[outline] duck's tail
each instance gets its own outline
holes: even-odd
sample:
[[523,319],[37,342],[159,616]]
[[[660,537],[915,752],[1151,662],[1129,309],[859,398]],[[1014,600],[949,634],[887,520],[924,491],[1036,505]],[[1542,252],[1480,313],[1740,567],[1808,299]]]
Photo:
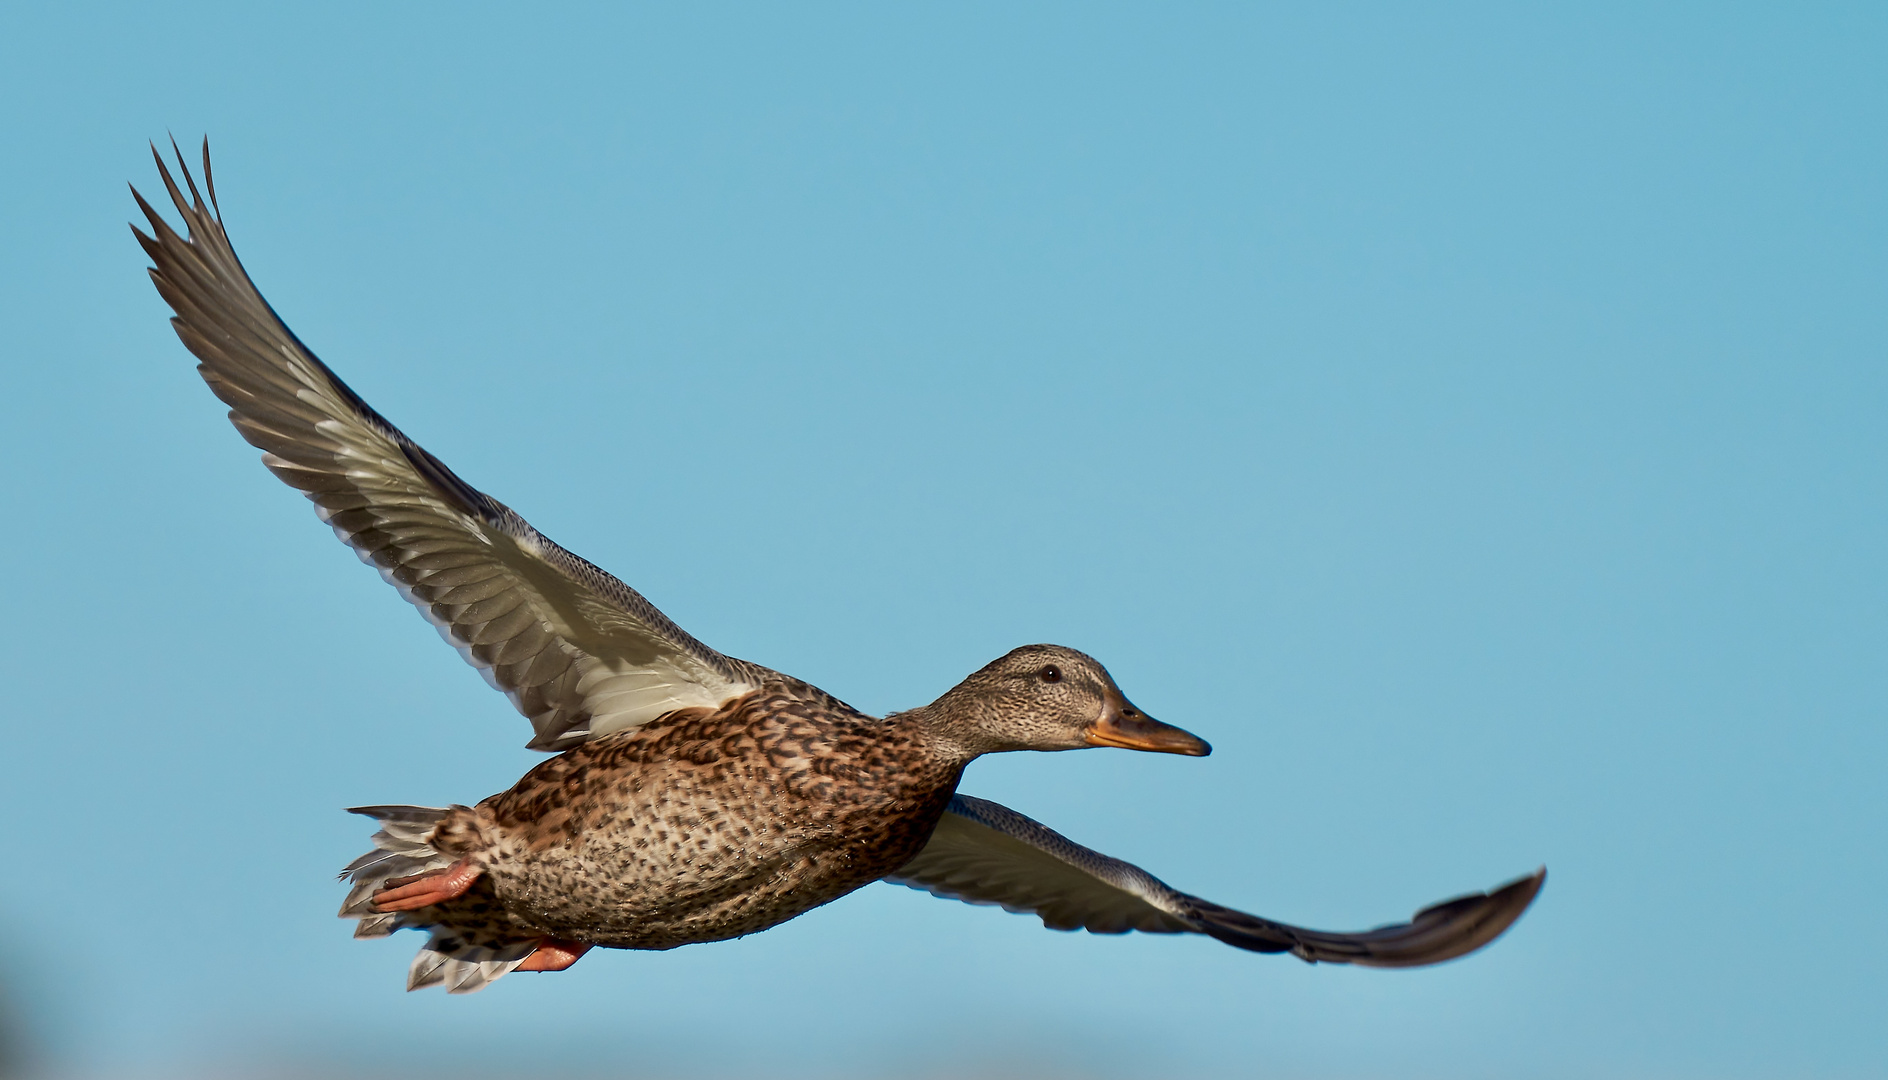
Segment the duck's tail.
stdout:
[[341,871],[340,877],[353,885],[338,915],[357,920],[355,938],[379,938],[404,928],[428,928],[432,933],[409,967],[407,986],[409,991],[440,984],[454,994],[473,993],[514,969],[539,945],[536,939],[514,937],[483,919],[466,920],[474,925],[441,922],[442,906],[395,912],[377,912],[371,898],[392,879],[421,875],[453,865],[454,858],[435,849],[430,840],[436,825],[457,809],[392,805],[350,808],[350,812],[374,818],[382,826],[373,836],[374,849],[359,857]]

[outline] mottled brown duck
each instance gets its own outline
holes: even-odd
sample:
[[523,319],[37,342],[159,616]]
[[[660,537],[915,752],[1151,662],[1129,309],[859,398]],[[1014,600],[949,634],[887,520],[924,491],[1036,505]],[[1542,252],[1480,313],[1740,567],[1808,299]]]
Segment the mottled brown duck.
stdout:
[[373,849],[344,869],[353,887],[340,912],[367,938],[418,927],[431,934],[410,967],[408,985],[471,993],[510,971],[561,970],[590,948],[661,949],[759,932],[879,879],[1036,916],[1052,929],[1204,934],[1255,952],[1289,952],[1305,960],[1396,967],[1447,961],[1487,944],[1517,919],[1541,887],[1545,871],[1422,910],[1411,921],[1356,934],[1312,931],[1241,913],[1172,889],[1138,868],[1080,846],[1009,808],[955,793],[966,763],[985,753],[1106,746],[1204,756],[1207,743],[1136,710],[1099,663],[1074,649],[1038,644],[1011,651],[926,706],[876,719],[797,679],[717,652],[689,635],[623,582],[548,540],[509,508],[475,489],[366,405],[279,320],[237,260],[221,223],[205,144],[202,194],[179,156],[185,195],[158,155],[161,179],[187,230],[181,236],[139,195],[151,234],[133,229],[154,264],[150,273],[202,375],[268,468],[314,503],[319,517],[408,600],[533,724],[532,748],[556,753],[507,790],[470,807],[376,806],[356,810],[379,821]]

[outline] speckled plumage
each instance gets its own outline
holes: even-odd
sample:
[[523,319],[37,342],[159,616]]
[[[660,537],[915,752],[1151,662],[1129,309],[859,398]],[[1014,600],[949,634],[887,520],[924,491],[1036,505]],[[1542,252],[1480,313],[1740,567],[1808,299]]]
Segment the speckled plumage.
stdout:
[[805,683],[781,678],[714,711],[690,710],[596,740],[540,764],[511,789],[444,817],[432,842],[444,854],[480,865],[489,886],[415,914],[488,943],[523,937],[546,937],[617,948],[656,949],[729,938],[765,929],[877,880],[911,860],[925,844],[954,791],[964,763],[911,718],[870,718]]

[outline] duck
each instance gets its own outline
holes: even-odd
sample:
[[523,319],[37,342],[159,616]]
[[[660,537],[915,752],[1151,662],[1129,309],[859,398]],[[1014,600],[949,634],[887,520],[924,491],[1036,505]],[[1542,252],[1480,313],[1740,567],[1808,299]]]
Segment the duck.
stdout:
[[471,805],[353,807],[377,823],[370,849],[340,872],[350,889],[339,911],[361,939],[417,928],[428,935],[408,969],[407,987],[474,993],[509,973],[564,971],[591,949],[660,950],[758,933],[878,881],[1035,916],[1049,929],[1203,935],[1254,953],[1291,954],[1306,962],[1406,968],[1449,961],[1488,945],[1525,912],[1545,882],[1545,869],[1419,910],[1410,920],[1361,932],[1321,932],[1251,915],[1174,889],[1138,867],[1087,848],[1012,809],[957,791],[967,765],[984,754],[1105,747],[1191,756],[1210,754],[1206,741],[1137,709],[1098,660],[1065,645],[1026,644],[987,664],[928,705],[876,718],[797,678],[717,652],[681,628],[632,587],[547,538],[506,505],[475,488],[370,407],[283,323],[244,270],[222,224],[206,138],[201,155],[202,190],[174,140],[175,175],[153,143],[159,178],[183,226],[180,233],[132,186],[149,230],[131,225],[178,336],[235,427],[272,473],[312,502],[319,519],[421,614],[532,726],[530,748],[551,754],[507,790]]

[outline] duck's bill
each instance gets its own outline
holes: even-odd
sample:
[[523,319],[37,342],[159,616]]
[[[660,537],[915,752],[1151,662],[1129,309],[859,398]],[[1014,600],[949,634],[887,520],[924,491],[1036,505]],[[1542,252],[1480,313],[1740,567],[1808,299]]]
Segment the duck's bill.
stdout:
[[1210,755],[1211,747],[1205,741],[1180,728],[1160,722],[1129,707],[1122,709],[1111,708],[1084,731],[1088,745],[1117,747],[1135,750],[1201,756]]

